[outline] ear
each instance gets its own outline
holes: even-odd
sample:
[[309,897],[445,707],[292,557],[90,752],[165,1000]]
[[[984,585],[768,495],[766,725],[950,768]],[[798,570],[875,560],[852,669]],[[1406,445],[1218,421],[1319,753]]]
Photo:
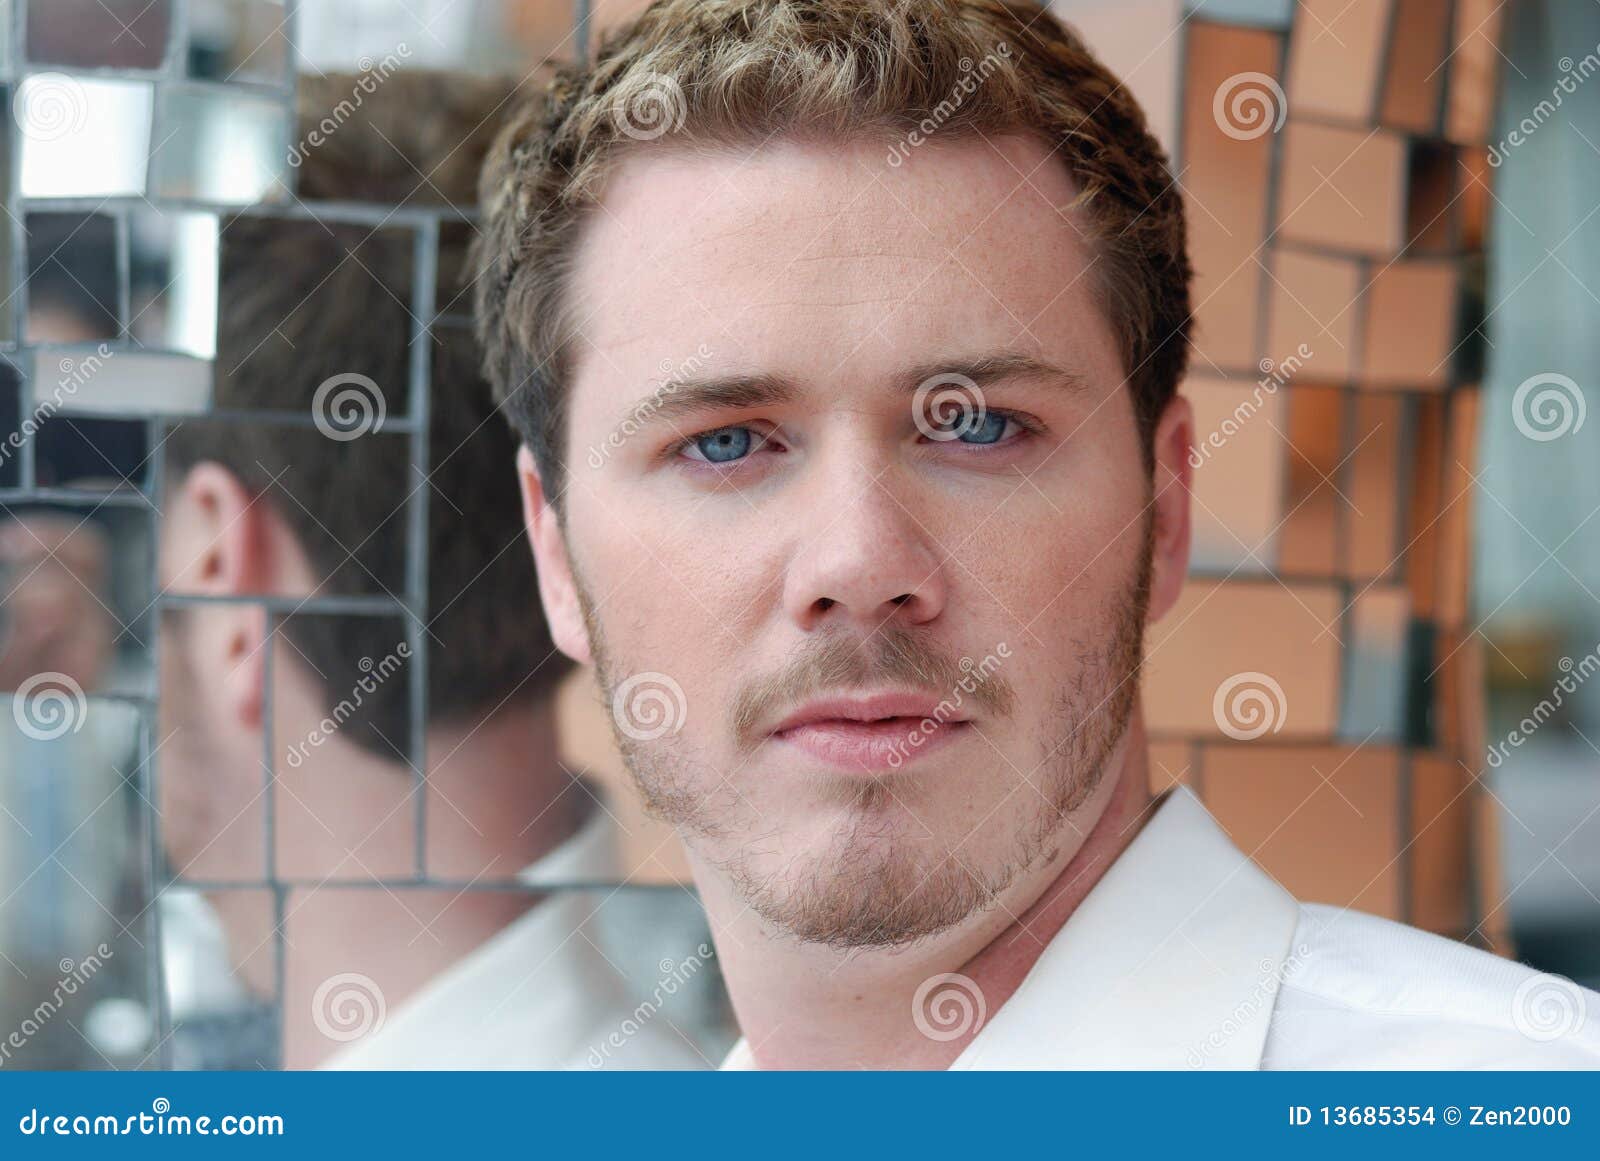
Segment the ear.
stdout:
[[[232,472],[215,462],[203,462],[192,467],[169,493],[160,544],[160,571],[164,589],[180,594],[216,597],[241,597],[275,592],[274,537],[270,509],[256,499]],[[260,604],[220,603],[188,610],[188,628],[181,641],[198,678],[234,723],[253,730],[261,725],[264,694],[266,612]]]
[[532,453],[524,444],[518,451],[517,469],[527,535],[534,555],[542,604],[553,642],[566,656],[581,664],[591,664],[592,656],[573,571],[557,513],[545,494]]
[[203,462],[192,467],[169,495],[168,510],[163,526],[161,581],[167,590],[190,595],[229,596],[271,591],[266,508],[254,503],[254,499],[233,472],[215,462]]
[[1153,444],[1154,476],[1154,526],[1149,620],[1157,621],[1173,607],[1186,580],[1189,564],[1192,526],[1191,511],[1191,488],[1193,476],[1191,457],[1194,424],[1192,406],[1183,395],[1174,395],[1158,422]]

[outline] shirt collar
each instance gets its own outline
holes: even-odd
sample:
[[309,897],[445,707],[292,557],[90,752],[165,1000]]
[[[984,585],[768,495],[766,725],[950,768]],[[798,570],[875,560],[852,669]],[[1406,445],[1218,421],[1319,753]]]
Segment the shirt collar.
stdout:
[[[1161,797],[1146,825],[1101,878],[1048,945],[1015,993],[991,1017],[953,1064],[952,1069],[1253,1069],[1259,1065],[1275,998],[1298,919],[1298,903],[1235,847],[1190,789],[1178,785]],[[755,1065],[748,1045],[741,1039],[723,1066],[748,1069]]]

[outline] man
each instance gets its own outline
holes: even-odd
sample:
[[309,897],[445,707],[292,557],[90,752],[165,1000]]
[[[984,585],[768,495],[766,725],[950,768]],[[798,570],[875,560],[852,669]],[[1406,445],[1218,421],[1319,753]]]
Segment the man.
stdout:
[[[611,817],[593,790],[559,762],[551,693],[566,667],[530,606],[536,585],[511,484],[512,441],[497,417],[468,331],[447,321],[461,288],[445,285],[434,314],[428,475],[409,466],[410,435],[383,430],[416,415],[408,401],[414,320],[414,236],[409,229],[244,216],[224,225],[216,407],[235,416],[183,422],[169,439],[160,565],[165,590],[201,600],[167,616],[162,639],[162,832],[175,867],[206,886],[240,973],[253,991],[282,1003],[286,1064],[379,1068],[586,1067],[628,1015],[618,974],[599,951],[591,919],[603,896],[505,888],[617,879]],[[447,209],[445,266],[464,257],[449,233],[462,223],[495,114],[513,92],[507,85],[429,74],[392,76],[373,88],[352,77],[303,78],[301,122],[311,127],[353,93],[365,98],[302,163],[302,198]],[[419,782],[408,710],[416,665],[412,626],[381,606],[405,592],[409,501],[419,493],[428,506],[426,786]],[[691,1046],[662,1019],[601,1058],[611,1066],[702,1066]],[[377,613],[295,613],[310,596],[376,601]],[[270,635],[266,611],[250,597],[290,597]],[[245,885],[266,880],[289,883],[280,900]],[[284,994],[276,994],[276,937],[284,941]],[[264,738],[274,757],[273,782],[265,783]],[[191,919],[192,906],[173,909],[168,926]],[[323,388],[329,382],[356,393],[343,402]],[[353,414],[366,423],[359,431],[336,425]],[[169,967],[178,989],[195,973]]]
[[986,0],[659,0],[552,91],[553,109],[514,118],[486,165],[477,308],[489,373],[524,443],[518,466],[544,607],[557,646],[595,671],[613,700],[619,745],[646,800],[684,835],[744,1036],[732,1067],[1311,1067],[1600,1064],[1595,1016],[1543,1041],[1518,1031],[1531,971],[1395,924],[1296,902],[1241,855],[1187,789],[1151,802],[1138,682],[1145,625],[1174,607],[1188,563],[1191,406],[1176,392],[1185,368],[1190,278],[1180,194],[1136,104],[1069,31],[1033,5]]

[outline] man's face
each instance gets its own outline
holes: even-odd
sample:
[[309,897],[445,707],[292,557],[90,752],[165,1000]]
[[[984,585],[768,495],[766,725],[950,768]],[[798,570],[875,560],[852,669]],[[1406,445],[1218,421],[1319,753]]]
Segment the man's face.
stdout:
[[577,329],[569,399],[563,533],[540,507],[539,483],[523,463],[545,603],[561,646],[597,667],[629,766],[654,808],[681,827],[694,855],[776,928],[840,947],[894,945],[955,926],[1072,854],[1105,803],[1094,791],[1130,720],[1147,605],[1170,605],[1187,535],[1163,533],[1116,341],[1096,300],[1097,284],[1066,169],[1029,138],[933,141],[891,167],[886,144],[772,144],[751,152],[638,151],[617,167],[580,243],[570,294]]

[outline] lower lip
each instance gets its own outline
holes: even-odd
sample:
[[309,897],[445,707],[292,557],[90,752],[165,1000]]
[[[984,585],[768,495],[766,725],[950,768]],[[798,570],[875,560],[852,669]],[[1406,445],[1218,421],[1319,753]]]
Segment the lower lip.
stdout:
[[874,774],[902,769],[935,750],[962,738],[971,727],[968,721],[946,722],[927,732],[921,728],[921,719],[895,718],[872,722],[835,719],[804,724],[772,735],[773,740],[796,747],[817,760],[851,772]]

